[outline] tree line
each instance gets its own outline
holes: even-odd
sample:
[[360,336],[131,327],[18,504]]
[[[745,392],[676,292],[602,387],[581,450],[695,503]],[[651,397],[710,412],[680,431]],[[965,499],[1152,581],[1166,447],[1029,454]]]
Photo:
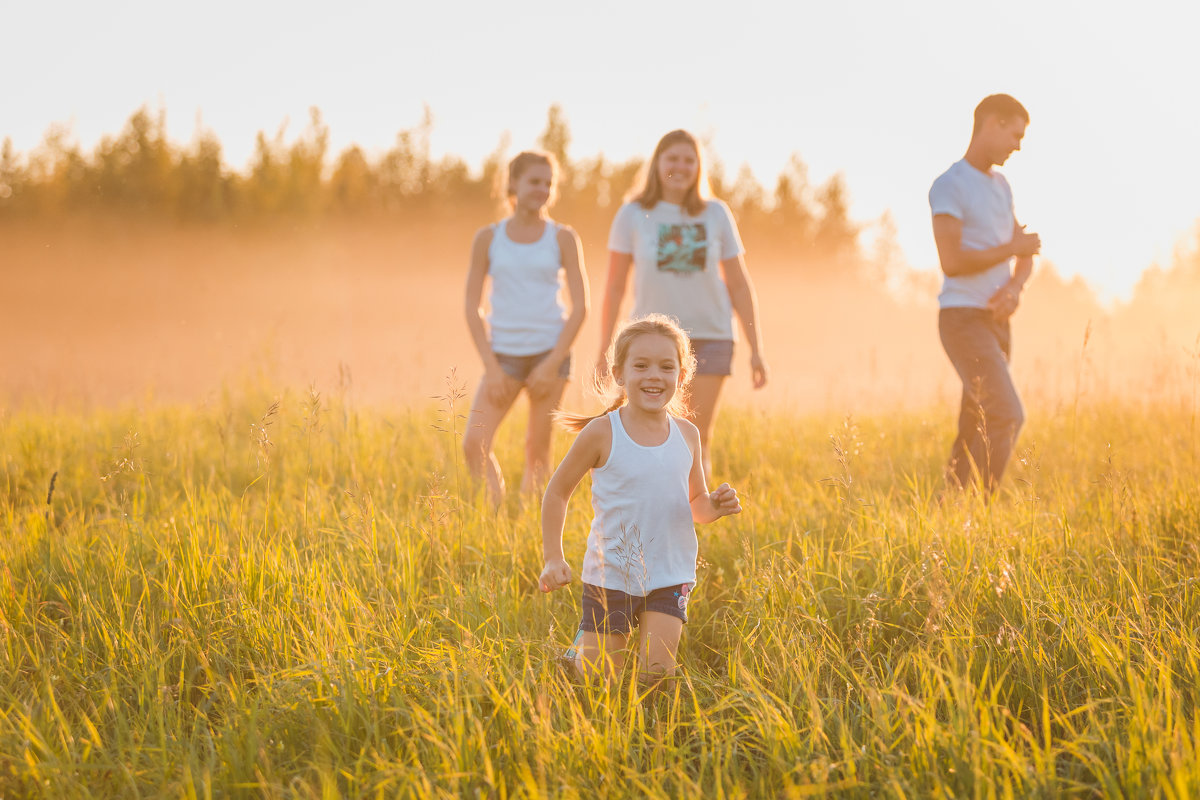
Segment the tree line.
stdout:
[[[64,127],[54,127],[31,154],[16,153],[9,138],[0,147],[0,219],[59,218],[75,214],[100,213],[151,219],[210,222],[321,218],[348,215],[393,217],[446,212],[488,215],[498,207],[498,187],[510,154],[505,140],[475,172],[459,157],[432,158],[430,145],[434,119],[428,108],[418,126],[399,132],[392,147],[376,157],[353,145],[335,155],[329,151],[329,130],[314,107],[305,128],[292,142],[286,142],[283,128],[274,136],[258,133],[249,167],[241,173],[224,164],[221,143],[211,131],[199,130],[187,146],[174,144],[166,134],[166,111],[142,108],[133,113],[118,134],[105,136],[89,154],[81,150]],[[778,246],[840,258],[857,259],[861,226],[850,219],[848,191],[840,174],[821,185],[811,185],[803,160],[794,155],[769,192],[744,164],[730,179],[719,159],[710,159],[710,177],[715,193],[731,205],[746,236],[766,239]],[[578,159],[569,158],[570,129],[562,108],[552,105],[537,145],[555,154],[562,168],[556,216],[586,230],[604,230],[643,166],[643,159],[614,163],[602,155]]]

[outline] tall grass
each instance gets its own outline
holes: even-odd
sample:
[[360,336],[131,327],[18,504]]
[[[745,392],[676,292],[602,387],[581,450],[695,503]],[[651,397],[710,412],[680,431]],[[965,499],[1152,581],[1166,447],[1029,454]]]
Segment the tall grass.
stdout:
[[[1200,627],[1200,506],[1191,407],[1153,409],[1087,404],[1050,416],[1032,415],[1000,496],[989,505],[967,494],[936,501],[953,412],[861,419],[727,411],[715,445],[715,472],[740,488],[746,511],[701,529],[701,576],[681,650],[680,675],[649,696],[628,676],[611,684],[577,685],[555,663],[578,622],[579,586],[545,596],[535,588],[541,565],[537,502],[513,496],[498,514],[459,480],[457,429],[436,409],[365,413],[329,397],[248,393],[200,408],[0,415],[0,796],[568,796],[1193,796],[1200,792]],[[580,488],[567,515],[567,557],[579,564],[589,516],[586,488]],[[521,432],[515,422],[501,430],[499,460],[512,472],[519,468]]]

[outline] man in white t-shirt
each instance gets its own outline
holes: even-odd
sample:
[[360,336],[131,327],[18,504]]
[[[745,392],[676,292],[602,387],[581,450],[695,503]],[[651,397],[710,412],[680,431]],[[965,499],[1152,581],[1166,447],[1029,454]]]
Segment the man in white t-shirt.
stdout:
[[1004,176],[994,170],[1019,148],[1030,118],[1025,108],[1009,95],[999,94],[986,97],[975,109],[973,133],[965,156],[934,181],[929,193],[935,239],[944,279],[939,299],[939,334],[946,352],[963,384],[958,430],[947,468],[947,479],[953,486],[966,487],[977,477],[987,492],[995,491],[1010,456],[1025,415],[1008,369],[1011,338],[1009,320],[1019,304],[1020,294],[1032,271],[1033,257],[1040,251],[1040,238],[1015,220],[1011,190]]

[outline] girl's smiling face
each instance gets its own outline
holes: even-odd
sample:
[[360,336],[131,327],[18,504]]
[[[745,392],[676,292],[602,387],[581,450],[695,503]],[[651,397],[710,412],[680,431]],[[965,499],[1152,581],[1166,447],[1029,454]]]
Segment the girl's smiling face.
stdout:
[[647,333],[639,336],[630,343],[626,359],[614,371],[614,375],[624,387],[631,407],[646,412],[663,412],[679,388],[682,373],[679,355],[672,339],[658,333]]
[[696,149],[686,142],[677,142],[661,152],[657,164],[658,177],[664,191],[673,195],[681,196],[691,189],[697,180],[699,169],[699,161]]
[[545,164],[532,164],[521,173],[512,188],[516,206],[532,212],[539,212],[548,202],[553,191],[554,173],[551,167]]

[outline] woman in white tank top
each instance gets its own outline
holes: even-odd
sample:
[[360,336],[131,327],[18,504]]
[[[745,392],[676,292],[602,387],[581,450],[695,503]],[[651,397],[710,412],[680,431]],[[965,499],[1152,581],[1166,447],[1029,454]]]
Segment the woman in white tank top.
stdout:
[[[492,501],[498,505],[504,497],[505,481],[492,447],[496,429],[524,388],[529,396],[529,418],[525,449],[526,461],[521,487],[523,492],[539,490],[549,476],[552,416],[559,404],[570,373],[570,349],[582,325],[588,308],[587,283],[580,240],[571,228],[557,224],[546,213],[555,185],[557,165],[550,153],[521,152],[509,163],[507,192],[512,214],[501,222],[483,228],[475,235],[465,294],[465,310],[468,327],[485,370],[474,396],[462,447],[472,475],[484,478]],[[482,290],[490,277],[490,314],[485,315]],[[562,302],[564,284],[571,308],[568,314]]]
[[539,580],[546,593],[571,582],[571,569],[563,555],[562,534],[569,497],[586,472],[591,471],[593,518],[583,564],[583,622],[568,657],[582,674],[595,670],[610,675],[620,667],[626,643],[634,625],[640,627],[639,672],[653,678],[673,671],[691,589],[695,585],[698,546],[694,523],[710,522],[741,510],[736,492],[725,483],[711,493],[707,490],[698,428],[681,416],[688,412],[682,391],[693,374],[696,362],[684,331],[664,315],[650,315],[624,327],[612,347],[612,403],[605,413],[592,417],[561,415],[561,419],[580,434],[552,477],[544,495],[542,523],[545,566]]

